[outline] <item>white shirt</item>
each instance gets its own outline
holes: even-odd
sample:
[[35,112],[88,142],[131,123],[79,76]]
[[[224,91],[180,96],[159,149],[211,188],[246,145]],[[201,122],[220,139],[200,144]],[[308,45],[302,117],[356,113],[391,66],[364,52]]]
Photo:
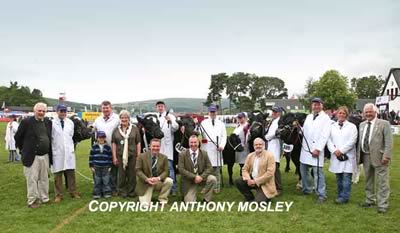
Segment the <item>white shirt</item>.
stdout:
[[167,120],[165,119],[166,113],[167,112],[162,112],[160,118],[160,113],[157,113],[158,121],[159,119],[160,127],[165,136],[161,139],[161,143],[160,152],[161,153],[167,156],[169,160],[173,160],[174,150],[174,132],[178,131],[179,126],[174,115],[170,113],[169,112],[168,116],[171,120],[171,124],[168,124]]
[[[201,122],[203,129],[201,129],[203,138],[207,140],[206,144],[202,142],[201,149],[206,150],[209,157],[211,163],[213,167],[223,166],[222,153],[217,151],[217,147],[214,143],[218,142],[218,146],[224,148],[226,143],[227,137],[225,124],[221,121],[217,119],[214,120],[214,127],[212,124],[212,120],[209,118]],[[204,133],[203,128],[205,131]],[[217,139],[218,136],[218,141]]]
[[[304,132],[300,157],[300,161],[301,163],[313,166],[317,166],[317,162],[319,159],[319,167],[323,167],[324,161],[324,149],[330,135],[332,122],[328,115],[325,112],[321,111],[318,116],[315,120],[313,119],[314,115],[313,114],[309,114],[304,122],[303,131]],[[313,157],[310,152],[314,151],[315,149],[319,150],[320,154],[318,159]]]
[[111,146],[112,136],[112,134],[115,128],[117,128],[120,122],[120,120],[117,114],[113,113],[111,113],[108,120],[106,121],[102,115],[97,118],[96,119],[93,126],[94,126],[96,132],[99,131],[104,131],[106,135],[106,140],[107,144]]
[[[353,123],[346,121],[343,122],[343,126],[341,128],[338,122],[334,123],[332,127],[329,139],[327,144],[328,148],[331,153],[331,158],[330,162],[329,171],[333,173],[353,173],[356,168],[356,145],[358,134],[356,126]],[[345,161],[339,161],[334,153],[338,149],[342,154],[346,154],[349,159]]]
[[268,132],[265,136],[265,138],[267,141],[267,150],[271,152],[274,156],[275,162],[279,163],[280,162],[281,148],[281,144],[280,139],[275,136],[276,131],[278,128],[278,124],[280,117],[277,118],[272,120],[271,124],[269,127]]
[[252,175],[253,179],[257,178],[258,174],[260,159],[261,157],[257,155],[255,155],[254,158],[253,162]]
[[233,133],[237,135],[241,141],[241,143],[244,149],[242,152],[235,152],[235,158],[236,162],[240,164],[244,164],[248,154],[249,154],[247,139],[249,133],[249,129],[245,135],[244,128],[249,126],[247,121],[243,124],[239,125],[234,129]]
[[[360,142],[361,144],[362,151],[365,152],[364,149],[364,141],[366,134],[368,126],[368,121],[367,121],[364,128],[363,132],[362,141]],[[372,134],[376,120],[376,116],[372,121],[369,122],[371,122],[369,136],[368,143],[370,143],[372,136]]]

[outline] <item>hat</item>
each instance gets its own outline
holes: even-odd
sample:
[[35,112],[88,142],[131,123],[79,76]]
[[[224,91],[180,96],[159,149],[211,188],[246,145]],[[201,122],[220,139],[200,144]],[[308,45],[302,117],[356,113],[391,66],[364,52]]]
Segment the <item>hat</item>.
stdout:
[[272,107],[272,111],[275,112],[282,112],[282,108],[277,106],[273,106],[275,107]]
[[58,104],[56,108],[57,111],[64,110],[65,110],[66,112],[67,108],[64,104]]
[[165,105],[165,102],[163,101],[157,101],[156,104],[156,106],[160,104]]
[[103,131],[97,131],[97,138],[102,137],[106,137],[106,133]]
[[323,103],[322,99],[319,97],[314,97],[311,101],[311,102],[316,103]]
[[210,105],[208,108],[208,112],[216,112],[217,111],[217,107],[214,105]]
[[246,113],[245,112],[241,112],[237,114],[237,118],[241,118],[246,117]]

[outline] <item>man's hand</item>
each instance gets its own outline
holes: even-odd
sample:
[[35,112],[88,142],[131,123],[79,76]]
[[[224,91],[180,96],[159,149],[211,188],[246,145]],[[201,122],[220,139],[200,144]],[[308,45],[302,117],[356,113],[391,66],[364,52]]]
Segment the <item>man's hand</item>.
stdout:
[[169,124],[171,121],[171,117],[167,115],[166,114],[165,118]]
[[95,172],[95,168],[94,167],[90,167],[90,168],[93,174]]
[[319,157],[320,153],[320,151],[316,149],[312,152],[312,156],[315,158]]
[[222,147],[218,147],[217,151],[218,150],[220,152],[221,152],[225,149]]
[[383,156],[382,163],[381,161],[382,165],[387,166],[389,163],[391,159],[388,157]]
[[118,166],[119,162],[117,158],[116,158],[114,159],[113,160],[113,164],[116,166]]
[[248,181],[247,179],[247,185],[251,187],[255,186],[256,184],[256,183],[253,179],[249,179]]
[[198,184],[202,182],[203,180],[203,178],[201,176],[197,175],[196,175],[194,180],[195,184]]
[[337,150],[333,153],[337,156],[335,157],[340,157],[342,154],[340,150]]

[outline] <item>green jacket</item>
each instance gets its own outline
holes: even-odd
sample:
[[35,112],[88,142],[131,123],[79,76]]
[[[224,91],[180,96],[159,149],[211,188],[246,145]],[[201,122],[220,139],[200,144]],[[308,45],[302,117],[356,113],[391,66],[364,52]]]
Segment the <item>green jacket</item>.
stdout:
[[[152,162],[151,154],[149,151],[139,155],[138,159],[136,162],[136,168],[137,180],[136,191],[137,195],[142,196],[143,196],[149,186],[145,181],[148,177],[149,178],[153,177],[151,168]],[[167,178],[169,174],[168,163],[168,159],[166,155],[159,153],[157,156],[157,172],[162,182]]]

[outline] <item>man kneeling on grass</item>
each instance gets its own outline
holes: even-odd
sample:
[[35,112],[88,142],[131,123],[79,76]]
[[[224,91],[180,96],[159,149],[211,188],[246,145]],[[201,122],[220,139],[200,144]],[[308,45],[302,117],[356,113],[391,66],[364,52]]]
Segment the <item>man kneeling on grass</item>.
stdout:
[[189,144],[190,148],[183,152],[179,153],[179,159],[178,168],[181,175],[182,193],[184,197],[185,202],[196,202],[197,187],[200,185],[205,185],[204,192],[205,190],[204,201],[209,203],[212,199],[213,189],[217,182],[217,178],[213,175],[213,169],[210,161],[206,151],[199,149],[199,140],[196,135],[192,135],[189,139]]
[[[256,138],[254,141],[255,152],[250,153],[247,157],[244,167],[242,169],[242,178],[236,179],[236,185],[239,190],[244,196],[246,201],[267,202],[277,195],[274,177],[275,169],[275,162],[273,154],[265,150],[265,142],[260,138]],[[255,197],[251,190],[256,189],[256,193]]]
[[150,205],[152,196],[154,190],[160,190],[160,193],[158,199],[160,203],[168,203],[168,196],[172,187],[173,181],[172,179],[168,177],[169,173],[168,166],[168,159],[166,155],[160,153],[161,140],[154,138],[150,141],[150,151],[140,154],[136,163],[137,183],[136,192],[139,197],[140,204]]

